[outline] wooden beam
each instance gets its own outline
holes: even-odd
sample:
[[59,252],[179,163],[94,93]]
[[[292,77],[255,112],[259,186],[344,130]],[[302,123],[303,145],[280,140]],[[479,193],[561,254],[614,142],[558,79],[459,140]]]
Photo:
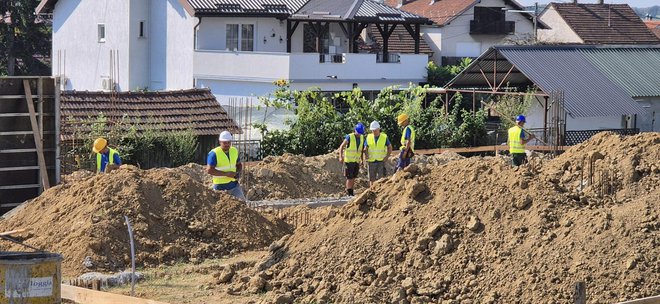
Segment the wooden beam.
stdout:
[[513,64],[506,74],[500,83],[494,90],[494,91],[498,91],[502,85],[503,85],[505,81],[511,73],[514,68]]
[[42,141],[38,125],[33,102],[29,80],[25,79],[23,82],[26,98],[28,108],[30,115],[30,120],[33,133],[33,136],[36,148],[37,149],[38,163],[40,170],[41,179],[43,183],[43,189],[46,190],[50,188],[44,155],[43,152]]
[[23,229],[18,229],[4,232],[0,232],[0,236],[8,236],[21,233],[30,231],[30,229],[25,228]]
[[63,284],[61,286],[61,293],[62,299],[73,301],[79,304],[113,304],[120,303],[143,304],[167,304],[169,303],[154,300],[144,299],[106,292],[99,291]]

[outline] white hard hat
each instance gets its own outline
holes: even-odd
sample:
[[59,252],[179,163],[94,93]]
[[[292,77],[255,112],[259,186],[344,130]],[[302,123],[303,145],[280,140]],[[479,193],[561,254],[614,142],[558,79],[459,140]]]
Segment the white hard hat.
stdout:
[[373,131],[381,128],[379,123],[378,121],[375,121],[371,122],[370,126],[370,130]]
[[232,141],[233,139],[232,134],[228,131],[222,131],[219,137],[219,141],[221,142],[225,142]]

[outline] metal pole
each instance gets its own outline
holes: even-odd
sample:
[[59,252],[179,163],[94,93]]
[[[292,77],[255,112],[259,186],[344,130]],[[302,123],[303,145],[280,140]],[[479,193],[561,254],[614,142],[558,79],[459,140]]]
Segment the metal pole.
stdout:
[[125,217],[125,221],[128,229],[130,243],[131,257],[131,264],[132,268],[131,277],[131,296],[135,295],[134,289],[135,285],[135,256],[134,241],[131,223],[130,222],[128,216],[123,216]]
[[534,34],[534,41],[537,42],[538,42],[537,30],[538,8],[538,2],[535,2],[535,7],[533,20]]

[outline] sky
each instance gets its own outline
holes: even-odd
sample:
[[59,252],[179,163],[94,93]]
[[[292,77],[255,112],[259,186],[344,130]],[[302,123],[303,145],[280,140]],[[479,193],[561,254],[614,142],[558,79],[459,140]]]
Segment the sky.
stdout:
[[[605,0],[604,3],[626,3],[633,7],[650,7],[656,5],[660,5],[660,0]],[[536,2],[543,4],[551,2],[572,2],[572,0],[547,0],[543,1],[539,0],[518,0],[516,1],[526,6],[532,5]],[[597,0],[578,0],[578,3],[595,3]]]

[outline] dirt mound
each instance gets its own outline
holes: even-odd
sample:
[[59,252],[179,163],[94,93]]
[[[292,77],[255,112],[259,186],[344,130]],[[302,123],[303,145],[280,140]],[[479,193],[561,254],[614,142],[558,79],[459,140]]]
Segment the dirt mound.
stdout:
[[[140,170],[131,166],[123,166],[119,170],[74,181],[51,188],[35,199],[26,203],[0,222],[0,230],[31,228],[30,234],[21,238],[26,243],[49,251],[61,253],[64,257],[63,272],[67,275],[73,275],[88,271],[112,271],[124,269],[130,263],[128,235],[123,215],[128,216],[133,224],[136,243],[137,262],[141,265],[151,266],[163,263],[219,257],[244,250],[262,248],[290,231],[288,226],[280,222],[272,222],[226,194],[210,190],[206,186],[187,174],[188,168]],[[5,242],[3,249],[15,250],[24,249],[17,245],[8,247]]]
[[[575,282],[585,281],[590,303],[608,303],[658,294],[660,283],[660,233],[660,175],[651,165],[657,163],[660,146],[656,142],[658,134],[646,134],[625,138],[602,134],[587,142],[570,150],[563,156],[545,163],[539,172],[529,167],[511,168],[505,159],[496,157],[462,159],[438,166],[414,165],[366,191],[336,212],[331,212],[321,221],[304,226],[270,246],[271,254],[251,269],[240,275],[226,288],[229,292],[258,293],[271,290],[271,300],[297,299],[303,302],[364,303],[572,303]],[[627,187],[617,188],[612,195],[577,189],[557,178],[555,170],[595,149],[614,154],[630,155],[627,147],[644,147],[636,154],[639,160],[636,181],[627,181],[638,190],[633,194]],[[614,176],[612,180],[626,185],[627,172]]]

